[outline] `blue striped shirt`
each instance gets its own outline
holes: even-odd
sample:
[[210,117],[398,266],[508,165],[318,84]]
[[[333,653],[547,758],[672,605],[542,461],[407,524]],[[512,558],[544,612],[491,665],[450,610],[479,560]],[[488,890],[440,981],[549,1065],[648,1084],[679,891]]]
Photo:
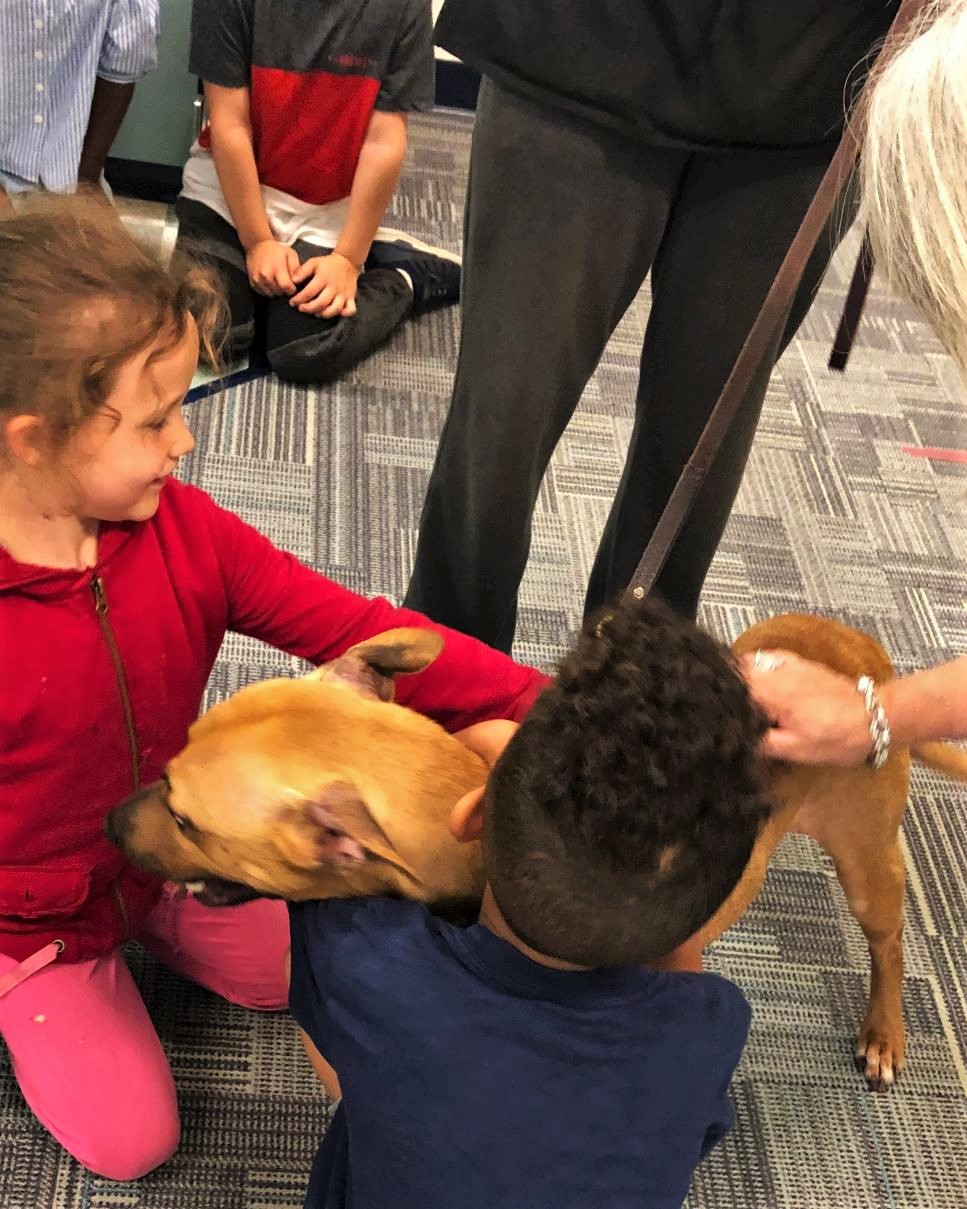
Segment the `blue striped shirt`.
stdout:
[[57,191],[71,191],[76,187],[78,167],[97,76],[119,84],[137,81],[156,65],[159,10],[157,0],[17,0],[0,0],[0,184],[10,192],[40,186]]

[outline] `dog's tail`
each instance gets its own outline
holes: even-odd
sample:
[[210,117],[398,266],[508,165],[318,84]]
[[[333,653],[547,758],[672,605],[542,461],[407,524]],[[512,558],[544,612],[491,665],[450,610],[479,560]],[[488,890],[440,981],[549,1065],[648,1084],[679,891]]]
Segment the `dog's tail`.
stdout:
[[911,754],[915,760],[935,770],[960,780],[967,781],[967,751],[947,743],[935,741],[927,741],[911,747]]

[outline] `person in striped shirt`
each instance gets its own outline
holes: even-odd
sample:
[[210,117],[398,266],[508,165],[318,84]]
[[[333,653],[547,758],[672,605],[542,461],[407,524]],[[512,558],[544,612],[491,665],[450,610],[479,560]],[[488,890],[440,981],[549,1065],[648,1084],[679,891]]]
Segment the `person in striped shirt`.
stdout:
[[74,191],[79,183],[100,184],[106,157],[131,100],[136,82],[156,66],[160,0],[76,0],[68,5],[51,5],[42,0],[22,0],[0,6],[0,212],[11,207],[11,195],[28,190]]

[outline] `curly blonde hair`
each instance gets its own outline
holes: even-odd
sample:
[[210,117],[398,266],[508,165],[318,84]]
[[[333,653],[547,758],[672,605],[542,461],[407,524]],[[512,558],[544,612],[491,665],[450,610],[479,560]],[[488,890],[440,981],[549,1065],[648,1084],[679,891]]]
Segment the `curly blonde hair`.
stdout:
[[60,453],[79,428],[106,404],[121,365],[153,343],[152,360],[178,346],[194,318],[204,355],[217,364],[216,333],[221,329],[224,300],[213,278],[203,268],[179,259],[166,266],[127,232],[113,209],[91,196],[58,197],[44,193],[27,200],[12,216],[0,220],[0,419],[28,411],[43,418],[49,453]]

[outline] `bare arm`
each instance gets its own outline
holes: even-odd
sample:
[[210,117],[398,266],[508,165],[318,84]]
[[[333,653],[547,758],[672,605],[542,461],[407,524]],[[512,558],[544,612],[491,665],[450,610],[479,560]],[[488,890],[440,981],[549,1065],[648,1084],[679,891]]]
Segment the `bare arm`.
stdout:
[[134,93],[135,83],[120,83],[98,77],[95,83],[90,112],[78,169],[78,176],[81,181],[95,186],[99,183],[108,153],[117,135]]
[[97,7],[107,10],[107,19],[99,51],[97,71],[78,169],[78,180],[89,185],[98,185],[110,150],[118,133],[134,93],[135,83],[157,65],[158,0],[108,0]]
[[247,252],[258,243],[274,237],[262,200],[256,164],[249,106],[249,88],[227,88],[205,82],[204,91],[210,120],[212,153],[220,185],[242,245]]
[[204,87],[210,120],[212,153],[220,185],[241,243],[245,251],[249,276],[253,288],[267,296],[294,292],[292,274],[299,264],[297,252],[276,241],[263,203],[256,162],[250,116],[248,88],[228,88],[205,81]]
[[359,158],[351,189],[348,215],[334,251],[360,268],[367,257],[374,237],[397,186],[407,147],[407,119],[405,114],[375,111],[372,115]]
[[967,739],[967,656],[928,670],[916,673],[881,687],[880,697],[890,722],[894,738],[905,746],[936,739]]
[[303,288],[290,301],[304,312],[329,317],[337,315],[349,316],[355,313],[356,282],[397,184],[407,148],[407,119],[404,113],[389,113],[376,110],[372,115],[353,179],[347,217],[333,253],[328,256],[312,257],[305,261],[293,276],[293,280]]
[[[307,1034],[303,1029],[298,1028],[299,1037],[313,1070],[330,1100],[338,1100],[341,1096],[341,1090],[336,1073],[329,1063],[324,1059]],[[291,949],[286,949],[283,961],[286,983],[291,986]]]
[[[820,665],[782,651],[768,653],[776,658],[774,668],[754,668],[752,658],[744,660],[744,671],[753,695],[775,726],[766,735],[766,749],[771,756],[796,762],[847,765],[862,762],[871,751],[868,714],[853,681]],[[930,740],[967,738],[967,658],[963,658],[878,686],[879,699],[888,717],[894,742],[907,746]]]
[[315,1074],[322,1085],[330,1101],[338,1100],[342,1093],[336,1072],[322,1056],[304,1031],[299,1029],[299,1037]]

